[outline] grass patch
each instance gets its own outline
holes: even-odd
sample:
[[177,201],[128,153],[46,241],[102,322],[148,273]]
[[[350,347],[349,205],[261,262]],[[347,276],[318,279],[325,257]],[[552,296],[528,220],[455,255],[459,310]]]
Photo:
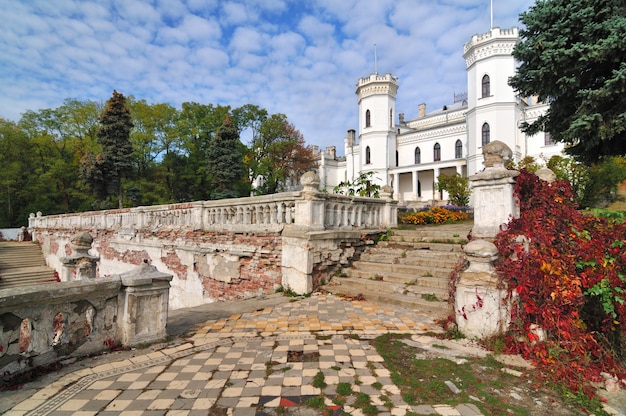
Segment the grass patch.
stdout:
[[439,301],[438,297],[434,294],[427,293],[423,293],[422,295],[421,293],[421,298],[427,301],[431,302],[435,302]]
[[[374,345],[379,353],[384,359],[391,373],[392,380],[400,389],[404,400],[410,405],[425,404],[447,404],[453,406],[468,402],[475,403],[480,409],[483,414],[501,415],[499,414],[524,415],[528,414],[524,408],[515,406],[508,399],[506,390],[500,391],[502,387],[502,380],[511,376],[500,371],[502,365],[492,358],[478,359],[473,359],[463,364],[459,365],[447,359],[437,358],[424,360],[415,358],[415,349],[400,341],[407,337],[394,334],[386,334],[379,337],[374,341]],[[445,380],[452,380],[461,389],[461,393],[457,395],[451,393],[449,389],[445,384]],[[476,402],[470,399],[469,395],[480,398],[482,402]]]
[[312,386],[316,388],[323,389],[327,387],[327,383],[325,381],[325,377],[323,373],[324,372],[319,371],[314,377],[312,382]]
[[336,389],[336,393],[341,396],[349,396],[353,394],[353,392],[352,387],[350,383],[343,382],[338,384]]

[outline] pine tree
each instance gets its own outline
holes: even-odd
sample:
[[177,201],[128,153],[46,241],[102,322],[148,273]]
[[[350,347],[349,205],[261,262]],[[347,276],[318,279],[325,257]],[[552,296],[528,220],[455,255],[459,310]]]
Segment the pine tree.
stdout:
[[624,155],[626,151],[626,47],[626,10],[623,0],[544,0],[538,2],[519,17],[525,28],[520,30],[521,41],[514,49],[513,56],[522,63],[516,75],[510,79],[510,85],[522,96],[529,97],[535,95],[542,101],[551,104],[548,112],[534,123],[523,125],[524,131],[531,134],[544,130],[550,133],[553,140],[566,143],[568,152],[584,163],[594,163],[609,155]]
[[207,150],[207,156],[208,172],[211,185],[211,190],[210,199],[216,199],[231,198],[244,196],[247,194],[246,177],[246,173],[242,149],[243,145],[240,141],[238,128],[233,124],[230,114],[227,114],[222,125],[218,128],[214,137],[211,141]]
[[122,181],[132,173],[133,163],[133,150],[130,140],[130,132],[133,127],[130,111],[126,105],[126,100],[123,95],[114,90],[112,96],[107,102],[106,107],[100,118],[100,126],[97,132],[97,140],[102,149],[98,155],[88,154],[83,158],[83,165],[81,171],[83,177],[98,197],[105,198],[111,195],[117,196],[119,208],[123,208],[123,192]]

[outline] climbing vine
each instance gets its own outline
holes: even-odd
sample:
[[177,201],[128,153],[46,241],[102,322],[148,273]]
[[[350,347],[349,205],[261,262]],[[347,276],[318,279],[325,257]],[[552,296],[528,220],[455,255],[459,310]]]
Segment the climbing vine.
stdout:
[[510,351],[519,353],[545,369],[544,373],[550,381],[567,382],[572,392],[583,392],[592,398],[594,391],[589,382],[601,380],[600,372],[604,372],[624,378],[626,307],[626,223],[616,224],[578,211],[568,182],[560,180],[549,184],[523,169],[516,182],[515,191],[520,203],[520,218],[511,220],[506,229],[497,235],[495,243],[502,255],[497,265],[497,270],[513,304],[510,329],[507,344]]

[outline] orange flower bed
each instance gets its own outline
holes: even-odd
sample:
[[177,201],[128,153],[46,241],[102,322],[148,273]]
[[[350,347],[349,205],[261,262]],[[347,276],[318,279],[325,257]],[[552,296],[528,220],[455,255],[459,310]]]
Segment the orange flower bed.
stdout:
[[428,210],[412,212],[406,215],[401,216],[399,219],[401,224],[413,224],[417,225],[428,224],[441,224],[460,221],[469,219],[469,215],[467,211],[454,211],[441,207],[434,207]]

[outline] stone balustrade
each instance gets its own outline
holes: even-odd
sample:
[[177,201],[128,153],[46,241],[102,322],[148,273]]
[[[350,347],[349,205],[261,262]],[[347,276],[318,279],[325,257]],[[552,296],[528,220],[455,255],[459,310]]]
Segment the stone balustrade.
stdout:
[[[311,171],[301,177],[302,190],[263,196],[176,204],[49,216],[31,215],[29,225],[34,240],[40,244],[48,265],[56,270],[63,281],[106,276],[125,272],[135,266],[146,262],[174,276],[170,293],[170,307],[174,309],[197,306],[209,302],[240,299],[271,293],[282,285],[300,293],[309,293],[340,264],[349,263],[351,257],[378,234],[397,225],[397,202],[391,198],[391,188],[381,189],[381,198],[346,196],[319,191],[319,177]],[[93,236],[92,253],[84,252],[68,255],[79,241],[72,241],[77,233],[88,233]],[[97,268],[88,262],[96,258],[100,258]]]
[[66,358],[97,353],[117,345],[133,346],[137,344],[164,340],[166,336],[166,325],[168,309],[168,293],[172,276],[158,272],[153,266],[143,265],[126,273],[105,278],[46,284],[0,290],[0,372],[6,376],[16,374]]
[[291,225],[321,229],[387,228],[397,224],[396,205],[390,198],[384,199],[346,196],[313,191],[298,191],[263,196],[211,201],[201,201],[186,203],[78,213],[44,216],[40,213],[32,214],[29,219],[29,228],[35,231],[43,229],[90,230],[113,230],[124,229],[145,230],[182,229],[198,231],[275,232],[282,230],[284,226]]

